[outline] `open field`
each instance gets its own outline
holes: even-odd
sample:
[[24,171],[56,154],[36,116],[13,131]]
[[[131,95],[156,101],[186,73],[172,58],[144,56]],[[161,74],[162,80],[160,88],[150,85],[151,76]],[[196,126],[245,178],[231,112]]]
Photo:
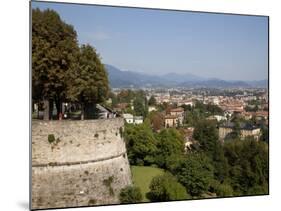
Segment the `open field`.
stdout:
[[164,173],[164,170],[156,167],[144,166],[131,166],[132,176],[133,174],[133,180],[134,184],[140,188],[142,193],[144,197],[143,200],[144,202],[148,202],[149,201],[146,197],[146,193],[149,192],[149,186],[152,179],[152,178],[156,176]]

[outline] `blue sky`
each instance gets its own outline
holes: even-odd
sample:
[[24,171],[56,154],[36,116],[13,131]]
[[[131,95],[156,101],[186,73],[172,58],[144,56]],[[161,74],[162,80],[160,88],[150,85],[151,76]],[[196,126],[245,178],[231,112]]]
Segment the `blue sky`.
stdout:
[[77,31],[79,43],[84,44],[89,43],[95,47],[102,58],[102,62],[113,65],[120,69],[160,75],[172,72],[183,74],[188,73],[209,78],[218,78],[228,80],[259,80],[268,78],[268,23],[266,17],[217,14],[189,12],[180,12],[172,11],[109,7],[86,5],[32,2],[32,7],[43,9],[50,8],[56,10],[64,21],[74,26],[75,30]]

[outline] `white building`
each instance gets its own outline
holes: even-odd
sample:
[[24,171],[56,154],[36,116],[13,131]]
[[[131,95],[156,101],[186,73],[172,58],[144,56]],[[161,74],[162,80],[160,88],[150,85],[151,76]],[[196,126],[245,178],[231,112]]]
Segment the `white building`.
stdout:
[[206,119],[213,120],[217,120],[218,122],[222,121],[227,120],[226,116],[218,115],[213,115],[209,117]]
[[149,112],[156,111],[157,110],[155,106],[149,106],[148,109]]
[[128,124],[142,124],[143,122],[143,117],[141,116],[133,116],[132,114],[126,113],[122,115],[124,116],[123,117]]
[[134,123],[134,118],[132,114],[125,113],[124,115],[123,113],[123,117],[127,123],[131,124]]
[[135,116],[134,119],[134,124],[142,124],[143,122],[143,117],[141,116]]

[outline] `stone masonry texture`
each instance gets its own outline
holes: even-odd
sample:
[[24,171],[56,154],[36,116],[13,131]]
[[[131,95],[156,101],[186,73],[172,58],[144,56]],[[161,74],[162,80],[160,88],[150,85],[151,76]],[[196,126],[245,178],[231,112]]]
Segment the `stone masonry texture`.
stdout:
[[32,209],[58,208],[82,206],[90,206],[108,204],[119,204],[118,196],[121,189],[131,184],[131,174],[126,151],[126,147],[123,139],[124,121],[121,117],[115,119],[72,121],[48,121],[32,120]]

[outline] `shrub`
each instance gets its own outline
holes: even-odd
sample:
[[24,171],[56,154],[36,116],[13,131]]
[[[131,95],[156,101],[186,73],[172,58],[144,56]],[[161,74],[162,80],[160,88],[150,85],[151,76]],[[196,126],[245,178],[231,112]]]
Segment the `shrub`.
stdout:
[[114,178],[115,177],[111,176],[109,177],[107,178],[109,179],[105,179],[104,178],[103,183],[106,187],[108,187],[110,195],[113,196],[114,194],[114,193],[113,189],[111,185],[114,179]]
[[178,183],[176,178],[171,174],[170,173],[166,173],[163,175],[157,176],[152,179],[150,186],[150,192],[147,193],[147,197],[150,201],[154,202],[159,201],[180,200],[187,199],[191,197],[187,194],[185,187]]
[[142,195],[139,187],[132,186],[128,186],[124,188],[122,188],[120,193],[119,195],[119,199],[121,203],[137,203],[142,201],[143,197]]
[[97,200],[96,202],[96,199],[90,199],[88,203],[88,205],[92,205],[96,204]]
[[54,134],[49,134],[48,137],[48,141],[49,143],[53,143],[55,141],[55,137]]
[[233,193],[233,188],[231,187],[232,186],[226,183],[222,183],[222,185],[219,181],[215,180],[213,182],[212,180],[210,187],[210,191],[216,193],[216,195],[220,197],[233,196],[234,192]]

